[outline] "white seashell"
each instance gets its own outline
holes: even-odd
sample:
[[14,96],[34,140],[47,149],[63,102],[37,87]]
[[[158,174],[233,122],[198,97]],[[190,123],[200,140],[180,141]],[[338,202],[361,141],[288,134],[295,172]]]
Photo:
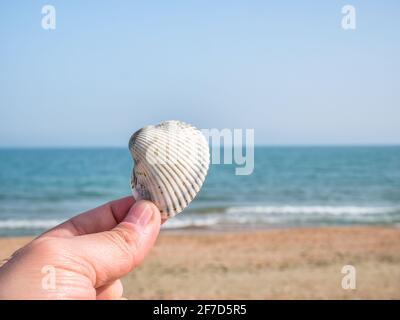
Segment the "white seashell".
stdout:
[[155,126],[146,126],[133,134],[129,142],[129,149],[134,161],[134,166],[131,179],[131,186],[133,195],[136,200],[146,199],[154,202],[159,209],[163,219],[172,217],[182,211],[194,198],[199,191],[205,179],[209,166],[210,158],[207,140],[199,130],[188,124],[178,121],[167,121]]

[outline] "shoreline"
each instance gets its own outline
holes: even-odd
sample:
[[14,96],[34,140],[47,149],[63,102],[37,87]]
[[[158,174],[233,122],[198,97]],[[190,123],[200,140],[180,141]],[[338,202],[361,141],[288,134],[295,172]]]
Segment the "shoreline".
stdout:
[[[198,234],[239,233],[266,232],[280,230],[282,231],[287,230],[321,229],[328,229],[337,228],[341,229],[362,228],[373,228],[400,229],[400,223],[393,224],[340,224],[320,225],[314,226],[310,225],[296,226],[285,225],[267,226],[263,225],[259,226],[247,226],[243,225],[233,226],[193,226],[181,228],[180,227],[174,228],[161,228],[160,233],[165,234]],[[44,230],[34,234],[27,233],[25,234],[0,234],[0,239],[15,238],[35,238],[47,230]]]
[[[341,227],[288,228],[284,229],[252,230],[213,232],[207,231],[195,232],[170,230],[162,231],[153,250],[138,268],[123,278],[125,294],[129,299],[400,299],[400,228],[392,226],[383,227],[371,226],[345,226]],[[5,258],[33,237],[1,237],[0,242],[0,260]],[[357,272],[356,290],[344,290],[341,286],[343,275],[340,270],[346,265],[353,265]]]

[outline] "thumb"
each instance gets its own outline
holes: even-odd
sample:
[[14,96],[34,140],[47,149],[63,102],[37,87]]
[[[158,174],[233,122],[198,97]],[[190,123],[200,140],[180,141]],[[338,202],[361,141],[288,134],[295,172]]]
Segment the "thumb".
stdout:
[[143,260],[154,244],[159,232],[161,220],[158,208],[151,201],[137,201],[130,209],[124,220],[111,230],[72,238],[73,244],[75,248],[73,252],[79,252],[80,256],[88,266],[88,275],[96,288],[115,280],[123,276],[129,272]]

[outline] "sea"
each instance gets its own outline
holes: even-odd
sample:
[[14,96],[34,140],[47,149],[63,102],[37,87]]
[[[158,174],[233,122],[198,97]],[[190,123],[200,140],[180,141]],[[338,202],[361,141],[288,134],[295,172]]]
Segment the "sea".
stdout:
[[[163,230],[235,230],[327,226],[371,225],[400,226],[400,146],[256,146],[254,150],[254,171],[249,175],[236,175],[237,164],[212,164],[201,191],[185,211],[164,223]],[[36,235],[75,215],[114,199],[130,195],[130,180],[132,161],[127,148],[36,148],[4,149],[0,150],[0,236]]]

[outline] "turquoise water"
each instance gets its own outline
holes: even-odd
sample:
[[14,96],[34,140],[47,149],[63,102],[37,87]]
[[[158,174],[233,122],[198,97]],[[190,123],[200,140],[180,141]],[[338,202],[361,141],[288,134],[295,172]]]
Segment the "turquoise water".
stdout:
[[[184,228],[188,227],[219,228],[277,227],[366,224],[385,224],[396,225],[400,223],[400,146],[384,147],[255,147],[255,170],[250,176],[235,176],[235,165],[212,165],[203,188],[198,196],[184,213],[168,221],[163,228]],[[0,235],[36,234],[74,215],[110,200],[130,194],[129,182],[132,164],[129,152],[125,149],[0,149]]]

